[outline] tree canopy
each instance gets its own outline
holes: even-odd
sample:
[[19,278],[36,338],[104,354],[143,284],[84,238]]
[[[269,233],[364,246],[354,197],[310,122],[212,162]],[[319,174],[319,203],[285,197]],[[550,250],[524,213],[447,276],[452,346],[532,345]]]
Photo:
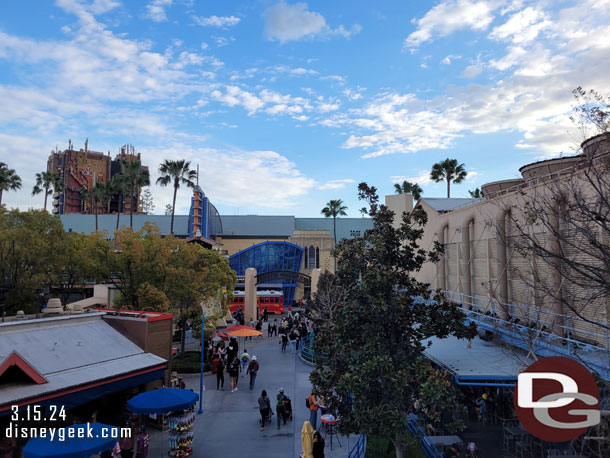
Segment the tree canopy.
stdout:
[[444,160],[434,164],[431,171],[430,177],[434,182],[447,181],[447,198],[450,198],[450,185],[452,182],[458,184],[462,182],[466,178],[467,174],[464,164],[458,164],[457,160],[448,158]]
[[396,194],[411,194],[416,201],[420,200],[423,190],[417,183],[413,183],[406,181],[401,182],[403,183],[395,183],[394,185]]
[[[399,228],[393,228],[394,213],[380,203],[376,188],[360,183],[358,196],[368,204],[368,214],[373,220],[373,227],[361,237],[341,241],[337,248],[338,268],[335,281],[328,284],[342,290],[342,304],[334,310],[332,322],[322,326],[315,342],[315,352],[327,354],[327,359],[319,360],[310,377],[315,389],[325,397],[327,405],[342,418],[342,430],[347,433],[363,433],[381,436],[393,441],[399,458],[403,456],[406,417],[416,401],[428,407],[432,415],[454,408],[457,392],[442,371],[433,367],[422,354],[430,337],[444,338],[454,334],[459,338],[473,338],[476,328],[464,324],[464,316],[455,304],[447,302],[439,292],[430,290],[429,285],[415,280],[414,275],[426,261],[437,262],[443,248],[437,243],[430,252],[418,247],[428,215],[420,207],[403,214]],[[436,391],[439,385],[444,390]]]

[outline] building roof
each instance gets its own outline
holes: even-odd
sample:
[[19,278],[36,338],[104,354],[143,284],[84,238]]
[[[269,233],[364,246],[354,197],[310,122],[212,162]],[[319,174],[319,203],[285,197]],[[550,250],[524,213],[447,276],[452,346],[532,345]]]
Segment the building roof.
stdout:
[[[76,213],[59,215],[65,230],[80,233],[93,233],[95,229],[95,215],[82,214]],[[171,225],[171,215],[153,215],[133,214],[133,227],[134,231],[140,230],[146,221],[156,224],[159,228],[162,234],[169,234]],[[98,227],[100,231],[106,231],[111,235],[115,232],[117,218],[116,214],[98,215]],[[188,215],[175,215],[174,222],[174,235],[178,237],[184,237],[188,236]],[[119,227],[125,226],[129,227],[130,223],[130,214],[120,214]]]
[[435,210],[439,212],[445,212],[450,211],[456,208],[474,203],[479,201],[482,199],[466,198],[422,198],[419,202],[423,201]]
[[222,222],[223,236],[263,237],[291,237],[295,228],[295,216],[270,216],[248,215],[220,215]]
[[104,313],[89,313],[84,315],[52,317],[23,321],[13,321],[0,324],[0,361],[6,360],[15,350],[34,369],[49,382],[40,384],[14,383],[3,384],[0,389],[0,406],[42,396],[54,396],[71,389],[102,380],[131,373],[135,371],[152,370],[167,363],[164,359],[146,352],[102,320]]
[[[363,235],[365,231],[373,228],[373,223],[371,218],[345,218],[339,217],[336,219],[337,231],[337,239],[340,240],[345,238],[347,239],[357,237]],[[333,218],[295,218],[295,230],[328,230],[331,237],[333,236]]]
[[526,353],[518,349],[505,347],[493,342],[488,342],[475,337],[471,342],[471,348],[467,348],[468,340],[449,337],[442,339],[434,338],[426,339],[433,344],[424,351],[425,355],[437,364],[453,373],[458,381],[466,384],[487,381],[504,381],[508,384],[514,383],[521,369],[526,367],[523,362],[527,359]]

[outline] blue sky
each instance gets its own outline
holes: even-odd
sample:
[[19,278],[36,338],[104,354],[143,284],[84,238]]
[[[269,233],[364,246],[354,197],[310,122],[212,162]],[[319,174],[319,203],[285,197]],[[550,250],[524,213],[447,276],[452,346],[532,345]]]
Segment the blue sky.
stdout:
[[[571,91],[578,86],[610,94],[610,0],[553,1],[447,0],[428,2],[338,0],[309,2],[157,0],[146,1],[96,0],[58,0],[54,2],[23,0],[0,4],[0,160],[17,170],[24,182],[23,190],[4,194],[3,201],[10,207],[41,207],[42,196],[30,196],[35,173],[44,170],[49,152],[57,146],[65,150],[69,138],[80,148],[88,137],[90,150],[117,153],[121,144],[133,144],[156,179],[158,164],[164,159],[187,159],[200,166],[200,184],[222,214],[290,214],[316,217],[329,199],[344,199],[351,216],[359,216],[356,187],[361,180],[378,187],[381,194],[393,193],[393,183],[405,179],[420,182],[426,197],[444,197],[445,185],[429,182],[428,175],[432,164],[447,157],[459,159],[470,173],[465,183],[452,187],[452,197],[468,197],[467,191],[487,182],[518,177],[518,167],[537,160],[572,153],[584,137],[568,119],[574,103]],[[171,201],[171,191],[152,185],[157,214]],[[188,191],[180,190],[177,212],[188,212]]]

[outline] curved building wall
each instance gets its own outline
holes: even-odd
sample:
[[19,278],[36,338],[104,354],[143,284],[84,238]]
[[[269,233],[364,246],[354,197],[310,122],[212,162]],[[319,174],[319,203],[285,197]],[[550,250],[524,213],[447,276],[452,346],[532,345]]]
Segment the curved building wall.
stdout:
[[[296,272],[300,272],[303,256],[304,249],[299,246],[288,242],[267,241],[252,246],[237,253],[229,257],[229,263],[231,268],[236,272],[238,276],[244,276],[246,268],[256,268],[257,274],[280,270],[286,270]],[[288,306],[293,304],[297,284],[284,281],[282,281],[284,297],[284,304]]]

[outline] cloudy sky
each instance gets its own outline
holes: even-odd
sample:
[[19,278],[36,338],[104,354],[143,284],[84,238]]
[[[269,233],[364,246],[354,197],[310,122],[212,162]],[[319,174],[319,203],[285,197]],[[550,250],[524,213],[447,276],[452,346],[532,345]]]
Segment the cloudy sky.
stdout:
[[[519,166],[537,160],[572,153],[583,137],[568,119],[574,104],[572,90],[579,86],[610,94],[610,0],[504,0],[385,1],[346,0],[304,2],[265,0],[222,1],[170,0],[132,1],[122,0],[22,0],[0,3],[0,160],[17,170],[25,185],[20,192],[4,193],[3,201],[10,207],[42,206],[42,195],[31,197],[34,173],[44,170],[51,149],[66,149],[69,138],[80,148],[88,137],[90,150],[117,153],[121,144],[133,144],[156,179],[158,165],[164,158],[185,158],[200,166],[200,185],[223,214],[288,214],[317,217],[327,200],[341,198],[348,204],[350,216],[357,216],[356,183],[366,181],[385,193],[393,193],[393,183],[405,179],[421,183],[425,196],[444,196],[445,185],[428,182],[430,165],[447,157],[459,159],[471,173],[468,181],[453,188],[453,197],[467,197],[468,190],[490,181],[517,177]],[[151,186],[158,214],[171,200],[170,190]],[[188,212],[188,191],[179,193],[178,213]]]

